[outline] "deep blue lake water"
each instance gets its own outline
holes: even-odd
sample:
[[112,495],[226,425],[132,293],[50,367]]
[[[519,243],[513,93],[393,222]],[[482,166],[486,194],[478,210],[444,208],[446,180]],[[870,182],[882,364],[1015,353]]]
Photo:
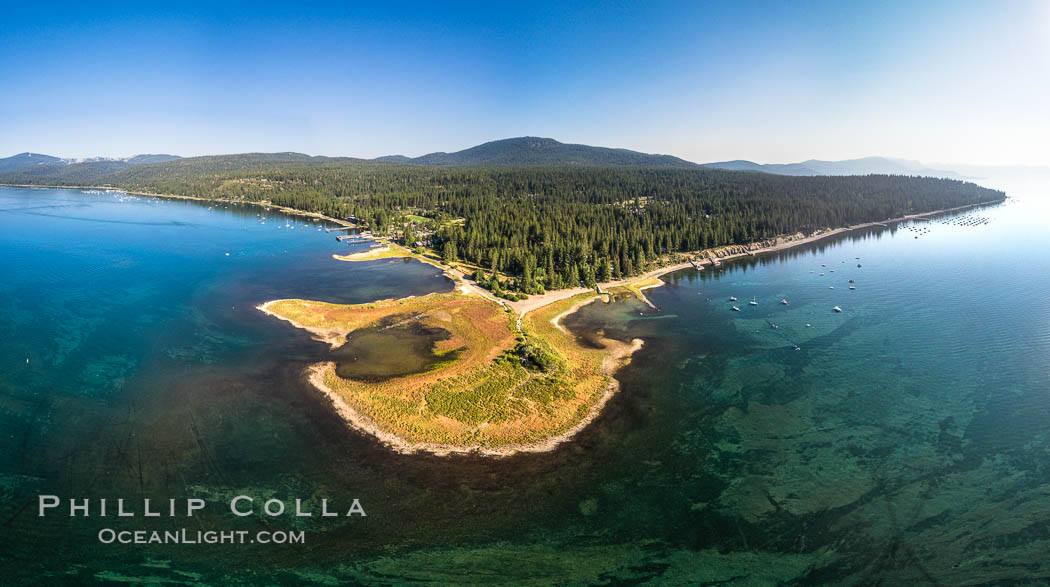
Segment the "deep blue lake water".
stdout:
[[[553,453],[498,460],[397,455],[345,427],[301,374],[327,352],[326,346],[254,309],[262,301],[289,296],[354,303],[451,289],[436,269],[416,262],[345,263],[330,258],[348,249],[312,219],[287,216],[261,208],[66,190],[0,188],[0,575],[13,582],[145,579],[156,582],[505,581],[531,583],[737,582],[745,584],[1047,581],[1050,546],[1050,231],[1050,185],[988,180],[1012,198],[1002,205],[854,232],[772,255],[724,263],[722,271],[677,271],[649,295],[658,312],[635,301],[589,305],[564,322],[573,329],[647,341],[621,376],[622,390],[578,440]],[[210,509],[191,519],[37,517],[37,494],[85,498],[206,498]],[[100,529],[179,529],[305,530],[306,545],[104,545],[96,538]],[[221,505],[240,494],[286,500],[362,501],[368,518],[233,517]]]

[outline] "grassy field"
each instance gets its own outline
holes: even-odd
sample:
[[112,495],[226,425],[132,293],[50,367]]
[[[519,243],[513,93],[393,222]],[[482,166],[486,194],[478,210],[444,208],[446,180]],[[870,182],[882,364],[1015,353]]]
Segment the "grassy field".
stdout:
[[514,316],[493,302],[478,296],[449,293],[355,305],[341,305],[299,300],[279,300],[265,305],[266,311],[311,331],[340,335],[371,326],[390,316],[448,330],[452,337],[435,344],[435,355],[458,351],[457,358],[426,372],[370,383],[340,378],[329,364],[322,373],[324,384],[358,413],[370,419],[378,428],[412,445],[439,445],[460,450],[518,447],[543,442],[568,431],[587,418],[610,385],[610,349],[584,348],[573,337],[552,324],[552,319],[594,294],[587,294],[560,301],[525,315],[521,324],[529,344],[553,358],[547,372],[524,366],[517,349],[520,340],[514,331]]

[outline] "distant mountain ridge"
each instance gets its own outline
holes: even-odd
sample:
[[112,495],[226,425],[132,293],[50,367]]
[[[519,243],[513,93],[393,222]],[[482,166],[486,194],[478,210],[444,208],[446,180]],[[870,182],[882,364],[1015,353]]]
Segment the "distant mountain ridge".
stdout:
[[524,166],[547,165],[612,166],[634,166],[696,168],[697,164],[673,156],[648,154],[626,149],[618,149],[575,144],[566,144],[550,138],[534,137],[519,137],[489,142],[454,153],[436,152],[414,158],[398,155],[379,157],[376,161],[434,166]]
[[0,170],[4,181],[14,183],[37,183],[44,178],[51,183],[77,185],[86,184],[128,168],[146,164],[167,162],[182,159],[178,156],[163,154],[142,154],[130,157],[118,158],[101,157],[87,158],[62,158],[28,152],[0,159]]
[[944,166],[928,167],[918,161],[880,157],[869,157],[839,161],[811,160],[782,164],[761,164],[746,160],[738,160],[698,164],[671,155],[651,154],[631,150],[565,143],[549,138],[527,136],[493,141],[455,152],[436,152],[413,158],[402,155],[390,155],[372,159],[314,156],[291,152],[273,153],[248,153],[184,158],[165,154],[145,154],[122,158],[103,157],[67,159],[36,153],[24,153],[0,159],[0,180],[10,183],[24,181],[31,184],[44,177],[53,182],[86,182],[141,165],[175,164],[166,171],[177,173],[188,172],[183,166],[205,166],[219,172],[244,168],[257,169],[286,165],[305,165],[310,166],[350,162],[432,166],[563,166],[621,167],[626,166],[695,169],[710,168],[793,176],[886,175],[903,175],[958,179],[972,179],[988,173],[977,172],[978,166],[961,166],[962,173]]
[[115,165],[126,164],[126,166],[171,161],[182,157],[166,154],[141,154],[129,157],[100,157],[78,158],[62,158],[36,153],[25,152],[6,158],[0,158],[0,171],[8,171],[43,165],[75,165],[93,163],[107,163],[111,167]]
[[760,164],[745,160],[738,160],[703,164],[704,166],[727,170],[763,172],[781,175],[804,176],[831,175],[867,175],[874,174],[923,176],[956,179],[966,179],[963,175],[955,171],[925,167],[918,161],[880,157],[867,157],[856,159],[837,161],[828,161],[812,159],[798,163],[780,164]]

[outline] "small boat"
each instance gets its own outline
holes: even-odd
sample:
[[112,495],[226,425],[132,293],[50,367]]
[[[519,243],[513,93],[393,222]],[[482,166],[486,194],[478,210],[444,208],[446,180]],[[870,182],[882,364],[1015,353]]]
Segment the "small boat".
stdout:
[[833,306],[833,311],[840,313],[844,311],[838,306],[835,306],[834,308]]
[[738,298],[734,296],[735,297],[730,297],[729,300],[734,302],[739,300],[738,299]]
[[833,286],[829,286],[829,289],[833,290],[836,288]]
[[824,276],[824,273],[823,272],[818,275],[820,276]]
[[855,280],[851,279],[847,281],[852,284],[853,283],[855,283]]
[[861,264],[857,264],[857,267],[860,268],[861,266]]
[[756,299],[757,295],[756,297],[753,297],[753,300],[749,302],[749,305],[756,306],[758,305],[758,303]]
[[737,311],[737,312],[741,311],[739,307],[735,306],[733,306],[732,309],[732,311]]
[[783,305],[787,305],[788,303],[788,301],[787,300],[782,298],[780,301],[781,304]]
[[850,287],[849,285],[849,289],[851,290],[855,290],[856,288],[856,287],[851,285]]

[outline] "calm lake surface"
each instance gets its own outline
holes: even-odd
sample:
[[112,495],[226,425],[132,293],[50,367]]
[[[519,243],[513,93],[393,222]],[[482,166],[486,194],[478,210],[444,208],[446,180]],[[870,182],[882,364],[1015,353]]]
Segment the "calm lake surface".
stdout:
[[[345,426],[301,375],[306,366],[328,355],[327,346],[254,308],[270,298],[297,297],[352,303],[452,289],[435,268],[415,262],[345,263],[330,257],[348,250],[317,222],[250,207],[66,190],[0,188],[0,583],[122,581],[189,583],[419,582],[624,583],[984,583],[1050,579],[1050,216],[1050,185],[988,180],[1011,196],[1007,203],[934,219],[861,230],[776,254],[723,264],[723,271],[683,271],[665,276],[666,286],[648,292],[658,312],[634,300],[589,305],[563,323],[577,332],[647,340],[631,365],[619,373],[623,389],[583,434],[554,453],[501,459],[396,455]],[[208,507],[191,518],[70,518],[65,511],[37,517],[37,494],[126,501],[207,499]],[[102,530],[304,530],[303,545],[101,545]],[[307,504],[314,517],[264,517],[260,504],[270,498]],[[358,498],[368,517],[319,517],[321,498],[343,513]],[[240,518],[225,505],[236,495],[253,496],[257,514]]]

